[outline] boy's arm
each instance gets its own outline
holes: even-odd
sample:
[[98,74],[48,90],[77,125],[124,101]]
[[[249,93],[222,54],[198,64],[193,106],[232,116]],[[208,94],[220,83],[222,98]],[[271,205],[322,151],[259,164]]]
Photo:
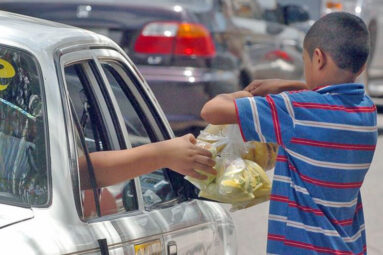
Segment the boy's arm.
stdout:
[[222,94],[217,96],[206,103],[202,109],[201,113],[201,117],[209,123],[218,125],[223,124],[239,124],[242,136],[244,141],[256,141],[277,143],[282,146],[290,141],[292,137],[294,129],[294,125],[291,113],[286,103],[288,95],[283,94],[273,95],[268,95],[265,97],[255,96],[248,91],[240,91],[230,94]]
[[[155,170],[166,167],[171,169],[181,174],[190,176],[199,179],[204,179],[207,177],[200,174],[193,169],[201,170],[211,174],[217,174],[213,167],[215,163],[210,152],[195,145],[196,139],[190,134],[185,136],[159,142],[144,145],[129,149],[116,151],[105,151],[95,152],[90,154],[91,161],[94,168],[96,178],[97,186],[102,187],[113,185],[132,178],[149,173]],[[88,171],[85,157],[80,157],[79,161],[81,184],[82,189],[92,188],[89,181]]]
[[246,91],[240,91],[229,94],[221,94],[215,97],[206,103],[203,107],[201,111],[201,117],[209,123],[217,125],[222,124],[233,124],[237,123],[237,117],[235,105],[234,101],[236,98],[249,97],[254,96],[250,92]]
[[265,96],[268,94],[277,94],[286,91],[297,90],[308,89],[307,85],[304,82],[296,80],[271,79],[267,79],[263,80],[254,80],[243,90],[250,92],[252,95],[257,96]]
[[284,91],[297,90],[307,89],[307,86],[304,82],[296,80],[270,79],[266,79],[264,80],[255,80],[250,83],[244,90],[229,94],[222,94],[217,96],[211,100],[206,103],[202,109],[201,114],[202,118],[209,123],[214,124],[233,124],[237,123],[237,117],[234,99],[244,97],[261,96],[265,96],[269,94],[276,94],[280,93]]

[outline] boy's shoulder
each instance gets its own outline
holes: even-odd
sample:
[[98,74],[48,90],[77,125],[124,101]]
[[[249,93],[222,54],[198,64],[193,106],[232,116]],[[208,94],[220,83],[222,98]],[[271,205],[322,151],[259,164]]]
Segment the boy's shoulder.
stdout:
[[295,101],[311,101],[320,98],[321,96],[320,94],[312,90],[303,89],[303,90],[286,91],[281,93],[282,94],[284,94],[288,96],[290,100]]
[[282,92],[278,95],[284,94],[288,95],[290,97],[298,97],[304,95],[317,95],[318,93],[316,91],[307,89],[300,89],[302,90],[298,90],[284,91]]

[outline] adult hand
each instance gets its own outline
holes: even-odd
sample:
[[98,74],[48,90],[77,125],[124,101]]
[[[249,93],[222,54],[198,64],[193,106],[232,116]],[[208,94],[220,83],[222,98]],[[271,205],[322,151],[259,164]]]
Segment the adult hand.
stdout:
[[254,96],[265,96],[269,94],[276,94],[280,93],[284,91],[295,90],[307,89],[307,87],[305,83],[301,81],[290,80],[276,79],[265,79],[263,80],[253,80],[244,90],[251,93]]
[[213,169],[215,162],[212,158],[212,154],[207,150],[195,145],[196,141],[195,137],[191,134],[188,134],[181,137],[176,138],[165,141],[164,152],[167,167],[183,175],[186,175],[194,178],[203,180],[207,178],[205,175],[198,173],[195,169],[211,174],[216,175],[217,173],[215,169]]

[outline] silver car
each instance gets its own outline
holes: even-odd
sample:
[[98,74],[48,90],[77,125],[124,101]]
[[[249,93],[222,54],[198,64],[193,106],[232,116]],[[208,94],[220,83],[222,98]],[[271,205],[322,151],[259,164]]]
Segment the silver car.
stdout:
[[[1,254],[210,254],[236,254],[235,228],[229,214],[217,203],[197,199],[196,190],[179,175],[166,169],[160,169],[150,174],[109,187],[96,188],[92,166],[89,154],[103,150],[117,150],[170,138],[173,134],[165,117],[150,89],[134,65],[120,48],[108,38],[88,31],[52,22],[4,12],[0,12],[0,91],[0,226]],[[82,181],[85,175],[89,177],[91,188],[86,189]]]

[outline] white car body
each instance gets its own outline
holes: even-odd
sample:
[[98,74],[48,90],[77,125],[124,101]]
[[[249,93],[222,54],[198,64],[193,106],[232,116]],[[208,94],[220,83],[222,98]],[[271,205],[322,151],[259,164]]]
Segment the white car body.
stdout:
[[[102,124],[108,127],[105,135],[109,141],[111,149],[130,148],[133,143],[141,144],[144,140],[127,130],[120,107],[124,105],[124,101],[119,106],[118,101],[132,99],[140,110],[139,118],[145,118],[145,127],[151,128],[151,140],[161,140],[171,138],[173,134],[167,121],[153,94],[140,74],[124,52],[110,39],[92,32],[56,23],[0,11],[0,49],[27,55],[29,59],[34,59],[42,92],[41,102],[43,106],[42,118],[44,125],[47,166],[46,200],[36,205],[25,200],[22,192],[18,196],[17,187],[10,183],[14,190],[0,188],[0,228],[1,254],[170,254],[204,254],[209,255],[236,254],[235,228],[229,215],[219,204],[191,198],[186,192],[186,184],[175,183],[183,181],[183,177],[164,179],[164,177],[173,174],[168,170],[161,170],[152,174],[126,182],[134,188],[132,195],[136,202],[128,212],[120,204],[118,212],[104,214],[86,218],[82,210],[85,206],[81,199],[84,195],[80,189],[77,160],[79,156],[76,141],[75,130],[80,127],[76,121],[71,95],[66,69],[73,65],[80,65],[89,82],[87,89],[93,91],[100,110]],[[115,87],[111,86],[101,65],[103,63],[118,64],[122,83],[126,82],[126,90],[132,94],[113,93]],[[164,199],[156,204],[148,204],[145,200],[144,187],[147,191],[164,183],[171,189],[178,187],[171,199]],[[10,112],[32,118],[34,113],[24,111],[12,104],[6,105],[4,99],[0,104],[0,112]],[[115,197],[122,192],[123,185],[111,186],[109,192]],[[6,180],[1,164],[6,156],[0,155],[0,174],[2,181]],[[0,141],[11,141],[4,132],[0,127]],[[0,59],[10,61],[16,59],[3,54]],[[0,90],[0,99],[7,89],[18,89],[14,87]],[[92,139],[80,135],[84,141],[92,143]],[[24,194],[29,192],[28,187],[24,188]],[[5,67],[0,61],[0,71]],[[27,139],[22,136],[20,144]],[[20,69],[15,68],[17,76]],[[18,171],[16,166],[12,171]]]

